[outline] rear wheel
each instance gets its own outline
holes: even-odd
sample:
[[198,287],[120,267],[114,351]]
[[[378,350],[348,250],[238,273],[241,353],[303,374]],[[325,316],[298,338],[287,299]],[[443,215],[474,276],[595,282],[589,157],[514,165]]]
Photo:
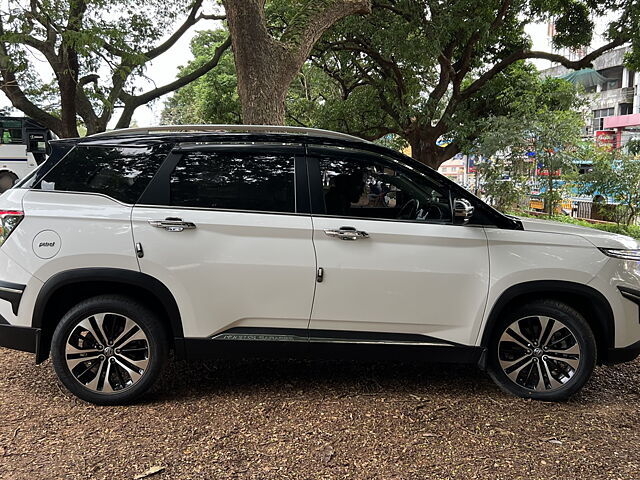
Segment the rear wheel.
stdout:
[[2,172],[0,175],[0,193],[2,193],[9,189],[13,187],[18,179],[16,175],[10,172]]
[[528,304],[504,316],[494,330],[489,349],[489,372],[494,381],[506,392],[522,397],[551,401],[564,400],[582,388],[593,372],[596,361],[596,344],[594,336],[587,322],[576,310],[560,302],[546,300]]
[[86,401],[103,405],[111,405],[129,403],[147,391],[159,376],[166,360],[168,352],[166,334],[155,314],[142,305],[126,297],[106,295],[91,298],[76,305],[65,315],[55,330],[52,341],[52,357],[54,368],[60,380],[73,394]]

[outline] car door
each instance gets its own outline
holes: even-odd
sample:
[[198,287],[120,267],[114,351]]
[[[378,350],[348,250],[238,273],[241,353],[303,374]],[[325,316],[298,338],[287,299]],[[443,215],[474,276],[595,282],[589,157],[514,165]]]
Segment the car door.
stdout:
[[[141,271],[163,282],[174,295],[181,314],[185,338],[204,338],[262,340],[275,331],[274,338],[285,329],[295,329],[297,338],[306,340],[306,330],[311,308],[315,277],[315,264],[305,171],[301,175],[296,169],[305,164],[298,147],[265,147],[241,145],[180,146],[168,157],[132,214],[133,230]],[[300,202],[296,200],[296,178],[303,181],[304,191]]]
[[312,341],[315,337],[348,338],[364,342],[398,342],[473,345],[483,315],[489,283],[489,263],[487,239],[483,227],[453,224],[452,199],[446,182],[439,181],[435,173],[428,175],[381,156],[344,149],[316,148],[309,150],[309,175],[312,201],[313,237],[321,282],[317,283],[309,334]]

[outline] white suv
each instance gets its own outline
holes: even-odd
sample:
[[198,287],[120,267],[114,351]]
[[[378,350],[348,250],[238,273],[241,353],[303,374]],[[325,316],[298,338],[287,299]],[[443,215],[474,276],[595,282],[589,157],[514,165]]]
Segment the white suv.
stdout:
[[35,353],[37,363],[51,357],[61,383],[80,398],[99,404],[127,403],[147,390],[157,378],[171,349],[177,358],[205,358],[227,355],[319,355],[328,358],[362,356],[394,360],[402,358],[474,363],[487,370],[501,388],[516,395],[547,400],[562,400],[583,387],[597,363],[609,364],[632,360],[640,353],[640,245],[632,239],[585,228],[504,216],[438,173],[394,151],[346,135],[316,130],[267,127],[206,126],[124,130],[54,143],[53,153],[37,172],[1,196],[0,301],[0,345]]

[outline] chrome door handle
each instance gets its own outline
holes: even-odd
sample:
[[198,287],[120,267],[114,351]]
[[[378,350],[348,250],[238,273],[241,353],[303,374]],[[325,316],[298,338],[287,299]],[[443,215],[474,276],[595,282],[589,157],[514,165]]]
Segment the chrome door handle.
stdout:
[[181,232],[186,229],[195,229],[196,225],[192,222],[183,221],[182,219],[169,217],[163,220],[149,220],[148,223],[152,226],[159,228],[163,228],[168,231],[173,232]]
[[323,232],[328,236],[341,239],[342,240],[350,240],[352,241],[360,239],[369,238],[369,234],[364,231],[357,230],[353,227],[340,227],[340,229],[327,229]]

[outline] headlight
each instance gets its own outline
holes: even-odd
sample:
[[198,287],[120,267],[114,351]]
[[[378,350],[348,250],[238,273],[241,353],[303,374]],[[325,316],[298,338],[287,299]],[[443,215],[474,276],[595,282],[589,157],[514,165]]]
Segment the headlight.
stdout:
[[631,260],[640,261],[640,249],[619,249],[603,248],[599,249],[606,255],[615,258],[627,260]]

